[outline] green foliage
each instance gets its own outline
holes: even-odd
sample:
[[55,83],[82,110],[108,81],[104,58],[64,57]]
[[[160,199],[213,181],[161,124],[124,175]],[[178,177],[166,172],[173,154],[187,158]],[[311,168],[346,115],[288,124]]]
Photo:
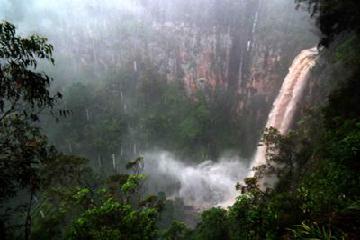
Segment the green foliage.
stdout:
[[[53,64],[52,53],[53,47],[47,43],[47,39],[34,35],[28,38],[16,37],[15,26],[8,22],[0,22],[0,92],[0,144],[2,151],[0,159],[1,191],[1,201],[14,194],[17,186],[23,188],[31,184],[33,189],[37,189],[37,172],[38,165],[47,155],[46,138],[40,134],[39,129],[31,124],[30,122],[38,119],[37,113],[40,109],[53,106],[56,99],[50,95],[49,89],[50,79],[46,74],[34,72],[39,59],[50,60]],[[62,97],[59,93],[58,97]]]
[[[46,137],[42,135],[39,128],[33,124],[40,119],[38,115],[43,109],[48,109],[52,110],[57,100],[62,97],[59,92],[53,97],[49,90],[51,79],[44,73],[36,72],[38,62],[42,60],[46,62],[54,63],[52,56],[53,46],[47,43],[47,39],[36,35],[32,35],[27,38],[17,36],[15,26],[8,22],[0,22],[0,146],[1,150],[0,161],[0,183],[1,187],[0,192],[0,227],[6,238],[7,234],[6,231],[11,218],[14,219],[17,212],[15,208],[20,208],[25,217],[24,224],[20,228],[24,227],[24,238],[29,239],[30,234],[31,220],[30,213],[32,206],[33,196],[40,186],[40,171],[43,161],[52,156],[54,150],[48,146]],[[12,203],[9,199],[15,197],[22,189],[26,194],[30,193],[29,201],[25,204]],[[9,209],[13,210],[12,214],[6,214]],[[66,111],[61,111],[60,114],[66,114]],[[24,210],[26,206],[26,213]]]
[[134,143],[137,147],[136,151],[145,151],[153,147],[157,147],[172,151],[198,161],[218,157],[223,150],[240,148],[238,142],[242,140],[240,132],[232,130],[241,128],[239,119],[234,117],[234,113],[225,91],[218,89],[213,92],[199,91],[191,97],[179,82],[169,82],[148,62],[144,62],[136,75],[126,68],[119,69],[118,73],[109,79],[105,79],[100,85],[76,83],[64,90],[64,100],[67,109],[71,110],[72,114],[62,121],[54,126],[48,120],[47,125],[50,140],[62,151],[85,156],[97,163],[101,159],[104,163],[104,168],[109,169],[111,154],[121,155],[121,159],[134,158]]
[[204,239],[210,240],[225,239],[223,240],[229,239],[228,225],[227,216],[227,211],[223,209],[219,208],[213,208],[203,212],[201,215],[201,220],[199,224],[197,226],[194,233],[194,239],[201,240],[206,240]]
[[67,235],[69,239],[99,239],[98,237],[103,235],[106,239],[154,239],[156,235],[156,225],[157,211],[154,209],[146,208],[137,210],[132,208],[131,205],[121,203],[111,198],[103,199],[103,203],[97,206],[94,206],[86,210],[78,217],[74,220]]
[[[55,97],[51,96],[49,90],[50,78],[44,73],[35,72],[38,60],[46,60],[54,63],[52,56],[53,46],[47,43],[47,39],[34,34],[28,38],[23,38],[16,35],[15,26],[8,22],[0,22],[0,58],[3,62],[0,66],[0,121],[2,122],[7,116],[15,113],[31,117],[33,119],[37,119],[37,114],[33,111],[39,108],[53,107],[56,99],[62,95],[58,93]],[[25,107],[21,105],[26,103]]]
[[160,239],[169,240],[184,240],[189,239],[190,231],[187,227],[183,222],[175,221],[173,221],[168,229],[162,234],[162,238]]
[[357,0],[336,1],[338,0],[295,0],[299,7],[305,2],[306,6],[311,15],[316,17],[317,23],[323,35],[323,37],[320,44],[321,44],[327,47],[338,35],[348,32],[353,32],[357,34],[359,33],[360,20],[359,15],[359,6]]
[[[267,163],[257,168],[256,178],[245,179],[245,185],[238,185],[238,189],[242,192],[233,206],[229,208],[224,218],[228,223],[229,239],[357,239],[360,231],[359,226],[360,213],[358,209],[358,202],[360,195],[359,186],[360,182],[359,173],[360,167],[358,159],[360,146],[359,121],[360,112],[359,107],[360,85],[358,79],[358,38],[351,34],[346,41],[338,47],[337,60],[343,63],[349,73],[337,89],[330,94],[328,105],[320,110],[309,110],[298,124],[296,130],[282,137],[276,129],[271,128],[266,130],[263,139],[263,143],[267,148]],[[263,182],[262,177],[270,177],[277,176],[277,183],[274,189],[263,192],[258,187],[258,181]],[[199,226],[204,226],[203,222],[199,222]]]
[[132,193],[136,191],[145,177],[146,176],[141,174],[139,175],[130,175],[127,181],[121,188],[122,191],[126,193]]
[[302,223],[301,225],[297,225],[294,229],[290,229],[293,238],[291,239],[298,240],[306,239],[321,240],[344,240],[345,236],[341,234],[337,236],[333,234],[330,228],[325,228],[324,226],[320,227],[315,223],[307,225],[308,224]]
[[[336,48],[336,60],[356,69],[349,79],[344,79],[343,86],[331,94],[328,105],[321,114],[307,116],[296,131],[284,136],[272,128],[266,130],[263,141],[267,148],[267,164],[258,168],[256,178],[245,179],[245,185],[237,185],[242,194],[228,210],[213,208],[202,213],[200,222],[194,231],[189,231],[183,222],[174,222],[160,237],[164,239],[330,239],[356,239],[360,233],[359,188],[360,110],[359,106],[360,87],[358,79],[359,47],[359,23],[358,4],[355,0],[345,1],[300,0],[296,2],[307,2],[311,13],[317,17],[324,37],[320,43],[326,47],[339,33],[346,32],[345,41]],[[17,194],[19,189],[30,189],[30,198],[26,212],[25,234],[17,235],[36,239],[159,239],[157,221],[163,204],[154,195],[143,198],[140,189],[145,178],[141,173],[142,157],[131,162],[125,167],[136,174],[119,174],[100,180],[86,165],[87,161],[80,157],[60,154],[48,146],[46,139],[32,122],[38,120],[38,112],[45,108],[52,109],[61,94],[51,96],[49,89],[51,80],[46,74],[35,72],[39,59],[54,63],[52,56],[53,47],[43,38],[36,35],[25,38],[15,36],[15,28],[12,24],[5,22],[0,24],[0,179],[0,204]],[[217,88],[214,92],[200,91],[190,96],[181,85],[167,81],[151,63],[145,61],[138,64],[143,66],[135,73],[125,68],[118,71],[118,75],[99,86],[75,84],[66,90],[65,103],[72,111],[72,115],[51,130],[52,140],[70,151],[93,157],[95,152],[99,161],[115,153],[123,156],[137,153],[122,153],[119,146],[130,146],[139,142],[143,151],[151,144],[170,150],[181,150],[181,154],[197,156],[199,160],[217,157],[225,148],[236,148],[242,133],[246,133],[252,116],[244,117],[239,121],[226,94]],[[240,17],[232,21],[223,12],[235,12],[243,5],[236,3],[225,5],[219,1],[213,7],[220,10],[208,26],[236,26],[242,21]],[[279,178],[275,189],[264,191],[260,190],[258,181],[268,173]],[[1,214],[0,232],[8,228],[7,215]],[[207,25],[206,13],[201,13],[196,23]],[[259,36],[274,26],[265,24]],[[255,5],[252,1],[248,8],[254,10]],[[264,36],[264,43],[273,41]],[[32,235],[28,230],[32,225]],[[67,115],[66,110],[59,113]],[[39,192],[35,202],[35,194]],[[291,49],[287,46],[281,49]]]
[[6,118],[2,123],[0,137],[0,146],[2,150],[0,157],[0,180],[1,188],[0,201],[4,201],[9,197],[14,197],[18,190],[28,187],[30,185],[34,191],[38,189],[39,185],[39,168],[42,160],[49,156],[49,150],[47,146],[47,142],[45,137],[41,135],[39,129],[30,125],[20,117],[12,117],[10,118]]
[[360,42],[357,35],[354,34],[344,40],[344,42],[340,43],[335,50],[336,61],[340,61],[344,63],[344,64],[351,65],[355,66],[359,64],[360,59],[358,55],[356,54],[360,52]]
[[[49,126],[48,132],[50,137],[62,151],[67,152],[81,154],[90,158],[96,154],[103,156],[106,152],[109,157],[113,153],[117,152],[122,143],[122,137],[126,132],[126,123],[121,110],[115,106],[110,94],[105,90],[92,92],[92,86],[88,86],[80,83],[76,83],[70,87],[65,91],[64,100],[66,106],[72,113],[58,124]],[[49,122],[54,123],[49,120]]]
[[[95,189],[79,185],[63,187],[51,187],[43,192],[42,201],[35,209],[33,215],[34,221],[32,239],[39,239],[114,239],[156,239],[158,234],[157,223],[160,208],[160,204],[156,198],[148,198],[143,200],[136,198],[128,198],[137,192],[139,187],[139,182],[143,180],[143,175],[130,175],[125,182],[120,178],[114,177],[104,185]],[[118,181],[117,189],[112,188]]]
[[41,183],[42,188],[54,187],[69,186],[81,186],[95,179],[95,177],[92,171],[88,165],[88,160],[84,158],[76,156],[67,155],[55,153],[53,155],[43,161],[43,163],[40,169]]
[[[15,29],[10,23],[2,23],[1,28],[1,41],[0,56],[4,63],[0,67],[1,86],[0,105],[2,130],[0,136],[0,144],[2,148],[1,161],[1,202],[14,196],[19,189],[30,186],[31,195],[26,214],[25,234],[17,234],[26,238],[45,239],[155,239],[157,235],[157,224],[158,212],[161,205],[154,196],[142,200],[139,191],[145,176],[141,174],[113,177],[107,181],[105,185],[95,178],[91,170],[86,166],[87,162],[84,158],[59,154],[53,148],[49,148],[45,137],[40,134],[40,129],[32,126],[31,122],[38,119],[37,115],[40,110],[47,107],[51,109],[60,94],[55,97],[50,96],[49,90],[50,78],[43,73],[37,73],[30,70],[36,68],[38,59],[46,59],[53,63],[51,56],[53,46],[46,44],[46,39],[35,36],[25,39],[15,36]],[[88,135],[89,139],[100,132],[108,138],[96,138],[89,145],[99,151],[114,151],[124,129],[123,122],[116,120],[120,113],[114,110],[116,116],[107,115],[99,121],[90,122],[91,114],[86,105],[92,100],[85,87],[79,84],[70,89],[67,104],[71,107],[76,118],[74,122],[63,121],[62,125],[69,128],[70,138],[68,143],[73,144]],[[7,215],[1,215],[1,232],[7,228]],[[34,202],[35,194],[38,189],[42,190],[38,197],[41,201]],[[105,98],[111,96],[105,90],[101,95]],[[137,173],[139,172],[138,161],[136,161]],[[78,114],[82,111],[87,115]],[[111,104],[109,110],[115,107]],[[83,124],[84,120],[90,123]]]

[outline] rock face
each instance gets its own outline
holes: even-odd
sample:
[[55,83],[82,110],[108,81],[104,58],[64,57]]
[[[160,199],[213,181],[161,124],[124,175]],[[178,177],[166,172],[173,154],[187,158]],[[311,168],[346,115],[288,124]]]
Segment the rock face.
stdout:
[[115,75],[121,68],[133,72],[135,86],[137,77],[149,67],[154,69],[169,81],[180,81],[185,87],[189,95],[195,98],[195,93],[200,90],[206,93],[210,98],[219,90],[227,96],[235,117],[241,119],[244,140],[241,144],[255,148],[258,137],[283,80],[293,59],[299,51],[315,45],[317,40],[309,33],[311,24],[305,18],[307,13],[295,10],[294,2],[286,0],[241,0],[237,1],[227,0],[157,0],[115,1],[107,0],[101,3],[94,1],[65,1],[69,5],[61,12],[66,16],[49,15],[38,11],[38,16],[47,16],[42,21],[47,23],[39,32],[47,35],[55,45],[57,65],[65,79],[73,79],[77,74],[86,79],[101,79],[110,74]]
[[[254,147],[269,111],[290,65],[293,59],[301,49],[315,45],[317,40],[308,32],[310,24],[304,20],[305,13],[294,10],[293,2],[285,1],[267,1],[259,0],[234,2],[230,1],[218,1],[204,0],[196,3],[185,1],[162,5],[158,1],[161,10],[153,11],[145,19],[152,22],[152,29],[155,33],[153,40],[148,46],[148,57],[162,72],[166,74],[169,81],[182,81],[190,95],[200,90],[205,91],[210,95],[218,89],[222,89],[236,102],[233,107],[244,123],[245,144]],[[151,4],[155,1],[148,1],[147,8],[151,8]]]
[[[71,11],[67,13],[69,19],[73,19],[77,24],[71,24],[66,21],[59,24],[57,30],[52,32],[50,37],[54,40],[57,48],[63,57],[73,58],[74,63],[73,67],[77,70],[91,67],[95,74],[104,70],[115,69],[136,63],[138,70],[145,61],[151,61],[160,71],[168,76],[169,81],[181,80],[190,92],[207,87],[211,89],[221,86],[238,95],[263,95],[268,95],[280,86],[280,81],[274,82],[282,74],[280,70],[288,66],[298,51],[308,45],[311,38],[304,42],[304,35],[310,36],[305,27],[309,25],[303,18],[305,14],[294,9],[294,4],[284,0],[271,1],[259,0],[228,1],[210,0],[193,1],[185,0],[164,1],[160,0],[133,1],[132,8],[117,8],[106,2],[98,6],[94,3],[75,6],[77,11]],[[65,33],[69,37],[64,37],[60,32]]]
[[[222,87],[237,95],[251,95],[257,92],[264,94],[268,94],[268,87],[265,80],[271,78],[271,73],[279,62],[281,49],[274,47],[264,39],[260,39],[259,28],[265,28],[264,22],[267,10],[265,4],[259,0],[253,1],[241,1],[237,3],[229,3],[225,4],[218,1],[208,1],[201,6],[193,6],[206,9],[209,13],[203,15],[196,19],[187,18],[179,19],[171,15],[166,20],[153,23],[157,38],[152,44],[149,56],[153,62],[167,73],[169,80],[181,79],[190,93],[203,88],[212,89]],[[164,12],[174,12],[170,7]],[[171,4],[172,8],[177,7]]]

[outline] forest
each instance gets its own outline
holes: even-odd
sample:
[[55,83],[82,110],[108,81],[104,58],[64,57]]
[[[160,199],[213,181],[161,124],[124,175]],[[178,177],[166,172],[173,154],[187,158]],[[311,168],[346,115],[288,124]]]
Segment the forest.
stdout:
[[0,239],[196,240],[360,240],[360,80],[360,5],[354,0],[121,0],[58,0],[0,0]]

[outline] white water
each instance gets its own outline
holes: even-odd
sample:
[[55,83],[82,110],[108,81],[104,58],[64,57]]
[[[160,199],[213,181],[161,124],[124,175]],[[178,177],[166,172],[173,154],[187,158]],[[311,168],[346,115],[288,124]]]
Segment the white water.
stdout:
[[166,191],[168,198],[180,197],[184,199],[185,204],[193,206],[199,209],[204,209],[216,206],[221,206],[226,207],[232,204],[237,196],[236,183],[246,177],[247,173],[247,169],[245,164],[241,162],[239,158],[230,155],[222,157],[216,162],[208,161],[197,164],[188,164],[175,158],[171,153],[163,151],[157,151],[159,152],[147,153],[144,156],[145,166],[144,171],[149,177],[149,182],[155,190]]
[[[304,94],[304,90],[307,84],[311,68],[315,65],[318,54],[318,50],[315,48],[304,50],[295,58],[292,65],[289,70],[289,72],[284,81],[280,91],[274,103],[266,124],[265,128],[273,127],[279,130],[280,134],[286,134],[293,122],[294,117],[298,104],[302,99]],[[253,177],[254,175],[253,167],[260,166],[266,164],[266,146],[258,146],[253,160],[250,165],[249,177]]]
[[[186,164],[167,152],[155,152],[145,154],[145,167],[144,171],[154,178],[151,182],[153,185],[163,183],[162,186],[155,186],[156,189],[165,189],[169,197],[179,197],[183,198],[186,204],[202,209],[215,206],[228,207],[234,203],[238,194],[235,188],[236,183],[243,180],[246,177],[254,177],[254,172],[248,169],[238,158],[229,156],[221,158],[218,162],[213,162],[209,161],[194,165]],[[266,128],[273,127],[278,129],[281,134],[285,134],[289,129],[293,121],[297,106],[302,99],[311,68],[315,65],[318,54],[318,50],[314,49],[303,50],[294,60],[284,81],[280,91],[274,103],[266,124]],[[265,154],[266,150],[265,146],[259,146],[257,150],[254,158],[250,165],[251,169],[256,166],[262,165],[266,163]],[[174,182],[178,184],[174,189]],[[170,186],[169,190],[166,185]]]

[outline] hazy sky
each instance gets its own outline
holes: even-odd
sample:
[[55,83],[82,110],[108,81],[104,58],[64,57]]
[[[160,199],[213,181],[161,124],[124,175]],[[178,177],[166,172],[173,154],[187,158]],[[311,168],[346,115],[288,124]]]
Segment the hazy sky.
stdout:
[[20,31],[26,31],[35,32],[47,30],[54,28],[59,21],[64,22],[64,21],[74,25],[81,25],[100,14],[108,15],[120,11],[124,12],[124,11],[135,14],[140,12],[143,9],[137,4],[135,0],[104,0],[100,1],[96,0],[18,0],[0,0],[0,19],[10,21],[17,25]]

